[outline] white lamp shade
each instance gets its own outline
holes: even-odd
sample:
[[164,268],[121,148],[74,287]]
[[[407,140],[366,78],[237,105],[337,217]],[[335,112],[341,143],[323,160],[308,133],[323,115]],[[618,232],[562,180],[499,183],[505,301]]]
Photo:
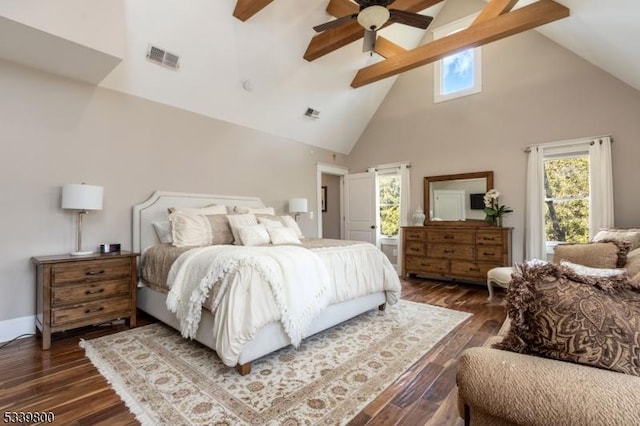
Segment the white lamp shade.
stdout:
[[308,210],[307,199],[303,198],[294,198],[289,200],[289,212],[294,213],[304,213],[308,212]]
[[358,15],[357,19],[358,23],[366,29],[380,29],[387,21],[390,17],[390,13],[388,9],[383,6],[377,5],[367,7],[361,11]]
[[63,186],[62,195],[62,209],[88,210],[102,210],[103,206],[103,187],[99,186],[83,184],[67,184]]

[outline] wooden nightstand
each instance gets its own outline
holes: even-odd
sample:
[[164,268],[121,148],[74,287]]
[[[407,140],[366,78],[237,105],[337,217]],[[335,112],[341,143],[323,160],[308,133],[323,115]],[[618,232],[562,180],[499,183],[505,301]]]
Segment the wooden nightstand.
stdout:
[[42,350],[50,349],[52,333],[123,318],[127,320],[129,327],[136,327],[136,317],[137,253],[123,251],[118,253],[100,254],[81,256],[62,255],[33,257],[32,260],[36,267],[36,329],[42,336]]

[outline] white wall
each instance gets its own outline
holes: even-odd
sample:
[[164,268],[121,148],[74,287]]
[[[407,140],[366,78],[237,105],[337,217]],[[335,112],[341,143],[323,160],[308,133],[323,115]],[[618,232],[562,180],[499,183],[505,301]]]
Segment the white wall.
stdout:
[[[60,209],[60,191],[63,184],[83,182],[105,186],[104,210],[87,215],[84,223],[83,242],[86,247],[94,247],[104,242],[121,243],[123,249],[131,248],[131,208],[156,190],[261,196],[266,204],[283,213],[292,194],[309,199],[309,209],[316,212],[316,163],[344,165],[346,158],[321,149],[109,90],[80,83],[6,62],[0,61],[0,128],[3,132],[0,147],[0,190],[2,201],[3,236],[0,240],[0,321],[34,314],[35,298],[34,269],[30,262],[30,256],[68,253],[75,245],[74,213]],[[302,214],[299,224],[306,235],[315,236],[318,224]]]

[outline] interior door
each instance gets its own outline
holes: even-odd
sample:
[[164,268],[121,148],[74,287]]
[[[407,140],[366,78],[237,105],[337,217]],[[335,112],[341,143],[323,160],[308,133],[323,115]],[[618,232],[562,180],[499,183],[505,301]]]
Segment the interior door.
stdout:
[[377,234],[376,230],[377,226],[375,184],[375,174],[371,172],[350,174],[344,177],[345,195],[345,238],[349,240],[365,241],[377,245]]

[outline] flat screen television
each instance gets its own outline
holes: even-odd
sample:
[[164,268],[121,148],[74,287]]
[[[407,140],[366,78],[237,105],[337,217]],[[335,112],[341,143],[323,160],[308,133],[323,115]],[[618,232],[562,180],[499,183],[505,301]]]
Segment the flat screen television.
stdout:
[[484,210],[485,206],[484,205],[484,193],[477,193],[475,194],[469,194],[470,198],[470,209],[473,210]]

